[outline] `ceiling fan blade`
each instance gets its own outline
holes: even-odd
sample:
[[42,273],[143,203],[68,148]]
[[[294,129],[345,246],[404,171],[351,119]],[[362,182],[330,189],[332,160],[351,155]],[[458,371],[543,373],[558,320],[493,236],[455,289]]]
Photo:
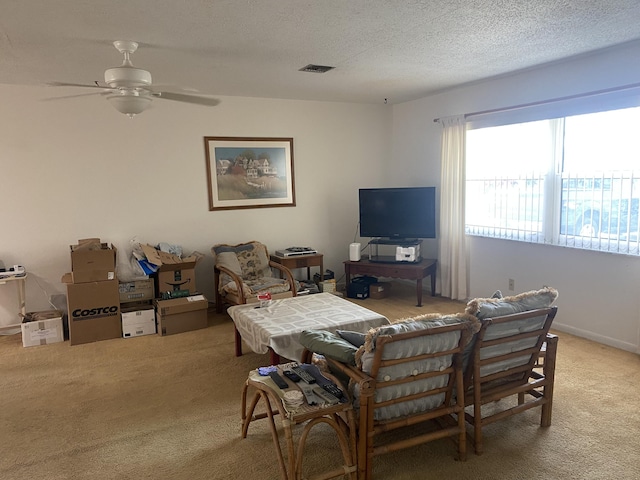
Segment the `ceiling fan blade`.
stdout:
[[201,96],[184,94],[168,92],[158,92],[153,95],[158,97],[157,98],[170,100],[183,102],[195,104],[206,106],[217,106],[220,102],[219,100],[214,98]]
[[57,82],[49,82],[45,85],[49,86],[62,87],[77,87],[92,88],[96,88],[104,90],[106,89],[110,90],[114,90],[111,87],[107,86],[101,86],[97,84],[79,84],[75,83]]
[[89,93],[79,94],[54,97],[50,97],[42,99],[42,101],[52,101],[72,98],[89,96],[100,95],[104,95],[110,92],[93,92]]

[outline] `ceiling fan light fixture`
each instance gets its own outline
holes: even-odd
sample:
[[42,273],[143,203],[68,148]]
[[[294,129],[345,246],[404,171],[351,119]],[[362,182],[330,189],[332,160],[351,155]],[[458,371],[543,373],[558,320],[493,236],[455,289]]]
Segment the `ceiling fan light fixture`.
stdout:
[[106,97],[109,102],[113,105],[115,109],[131,118],[137,114],[141,113],[149,107],[152,100],[150,96],[139,95],[132,92],[125,92],[121,93],[115,93]]
[[157,98],[205,106],[214,106],[218,104],[219,100],[204,96],[194,95],[190,93],[163,92],[155,90],[152,85],[152,78],[149,71],[133,66],[130,57],[138,48],[138,43],[131,41],[116,41],[112,43],[118,51],[123,54],[123,61],[120,66],[107,69],[104,75],[106,86],[96,82],[92,84],[63,83],[57,82],[49,84],[58,86],[85,87],[95,89],[95,93],[105,96],[115,109],[131,118],[147,109],[153,99]]
[[107,69],[104,76],[106,84],[113,88],[122,88],[149,87],[152,83],[151,73],[146,70],[130,66],[122,66],[118,67]]
[[113,44],[119,52],[123,54],[123,61],[121,66],[112,68],[106,70],[104,75],[106,84],[113,88],[122,88],[149,87],[152,82],[151,74],[146,70],[134,67],[129,56],[138,49],[138,43],[131,41],[115,41]]

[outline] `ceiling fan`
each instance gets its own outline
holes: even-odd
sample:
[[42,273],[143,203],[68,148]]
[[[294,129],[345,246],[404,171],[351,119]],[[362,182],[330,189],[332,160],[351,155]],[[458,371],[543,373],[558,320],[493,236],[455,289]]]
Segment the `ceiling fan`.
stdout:
[[[120,112],[132,118],[149,107],[153,99],[157,98],[184,102],[207,106],[214,106],[218,104],[218,100],[211,97],[189,94],[153,90],[151,74],[146,70],[133,66],[130,57],[138,48],[138,42],[118,40],[112,43],[115,47],[124,57],[122,65],[106,70],[104,76],[105,86],[96,81],[95,85],[58,82],[47,83],[51,86],[68,86],[100,89],[99,94],[105,95],[108,101]],[[68,97],[56,97],[60,98],[70,98]]]

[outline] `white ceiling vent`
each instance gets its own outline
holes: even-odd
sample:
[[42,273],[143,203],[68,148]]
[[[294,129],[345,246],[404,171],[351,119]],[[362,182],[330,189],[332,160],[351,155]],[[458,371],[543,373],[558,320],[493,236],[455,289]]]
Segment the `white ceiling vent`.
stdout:
[[298,70],[304,72],[317,73],[325,73],[335,68],[335,67],[310,64]]

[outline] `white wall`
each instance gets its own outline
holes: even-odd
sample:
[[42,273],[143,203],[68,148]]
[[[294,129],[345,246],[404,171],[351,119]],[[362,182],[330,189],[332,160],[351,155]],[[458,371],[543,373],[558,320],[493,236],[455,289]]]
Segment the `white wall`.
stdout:
[[[47,97],[67,93],[42,87],[0,86],[0,258],[6,265],[23,264],[28,269],[27,310],[47,309],[47,296],[65,293],[59,277],[69,269],[68,245],[80,238],[98,236],[124,250],[133,235],[148,243],[168,242],[181,244],[187,252],[197,250],[208,255],[196,270],[199,288],[211,298],[213,293],[210,245],[260,239],[272,250],[292,245],[313,245],[325,254],[325,265],[341,277],[348,244],[354,239],[358,216],[357,193],[358,187],[440,185],[440,129],[433,118],[513,105],[640,82],[640,44],[632,44],[606,52],[461,88],[397,106],[367,105],[227,97],[214,109],[161,101],[132,121],[119,114],[101,97],[83,97],[61,101],[41,101]],[[640,272],[639,258],[471,237],[471,296],[484,296],[499,288],[508,292],[507,278],[514,278],[517,292],[548,285],[558,288],[560,312],[554,327],[630,351],[640,351],[640,297],[635,292]],[[256,136],[293,137],[297,207],[208,212],[203,136]],[[16,322],[13,285],[0,286],[0,326]],[[437,241],[425,241],[424,255],[437,256]]]
[[[47,297],[66,292],[59,278],[70,269],[68,247],[80,238],[97,237],[115,244],[123,253],[134,235],[151,244],[166,242],[182,245],[186,253],[198,250],[207,256],[196,268],[198,288],[213,300],[212,260],[209,248],[216,243],[235,243],[256,239],[265,242],[271,251],[293,245],[312,246],[325,254],[325,266],[340,275],[358,222],[357,187],[383,184],[384,174],[379,167],[390,156],[391,106],[223,97],[220,104],[213,108],[156,100],[152,108],[132,120],[116,112],[104,98],[90,96],[57,101],[41,101],[50,96],[77,93],[53,88],[0,85],[0,259],[8,266],[23,264],[29,273],[27,281],[27,311],[49,309]],[[294,137],[294,169],[297,206],[209,212],[203,136],[274,137]],[[17,305],[14,285],[0,285],[0,326],[16,322]]]
[[[559,247],[534,245],[517,242],[470,237],[471,269],[471,296],[486,296],[499,289],[508,294],[508,278],[515,279],[515,293],[548,285],[559,289],[559,313],[553,325],[557,330],[569,332],[626,350],[640,352],[640,297],[637,293],[640,274],[640,260],[636,257],[580,251]],[[433,123],[434,118],[462,114],[544,100],[631,84],[640,82],[640,44],[636,43],[595,54],[460,88],[393,107],[393,157],[401,166],[395,165],[389,173],[395,176],[397,182],[411,181],[419,171],[425,182],[440,185],[440,125]]]

